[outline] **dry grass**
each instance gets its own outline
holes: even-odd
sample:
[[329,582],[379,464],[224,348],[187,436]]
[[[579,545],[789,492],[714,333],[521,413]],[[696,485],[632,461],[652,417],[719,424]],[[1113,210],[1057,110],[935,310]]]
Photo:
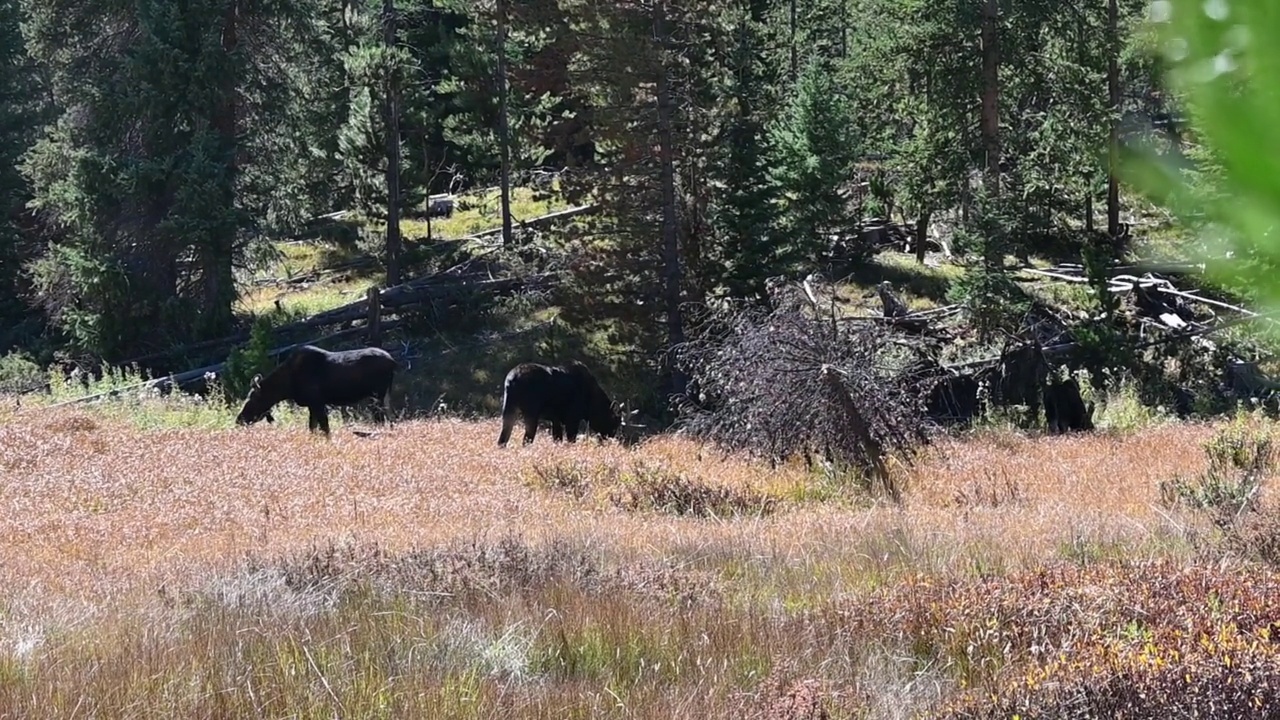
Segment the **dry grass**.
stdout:
[[[296,426],[141,431],[124,419],[90,410],[23,410],[0,416],[0,586],[0,717],[108,716],[473,717],[906,717],[965,700],[963,650],[891,623],[851,619],[850,613],[875,613],[874,598],[899,597],[922,581],[976,588],[989,577],[1016,577],[1048,567],[1161,558],[1171,574],[1198,563],[1195,539],[1206,524],[1191,511],[1161,507],[1160,481],[1202,471],[1210,426],[1166,425],[1126,436],[1100,434],[1038,439],[989,433],[932,446],[916,468],[899,468],[906,498],[898,507],[793,465],[774,470],[673,437],[658,438],[633,449],[587,442],[496,448],[498,422],[416,421],[365,439],[339,430],[329,442]],[[991,688],[1025,668],[1015,652],[991,661]],[[698,497],[711,512],[680,512],[661,499]],[[1065,573],[1061,584],[1097,584],[1097,577]],[[921,662],[910,651],[929,644],[936,662]],[[646,501],[619,501],[619,487]]]

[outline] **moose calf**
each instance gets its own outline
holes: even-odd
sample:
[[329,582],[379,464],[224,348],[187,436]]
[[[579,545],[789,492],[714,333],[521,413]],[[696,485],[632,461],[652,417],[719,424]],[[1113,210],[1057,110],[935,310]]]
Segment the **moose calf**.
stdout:
[[1048,429],[1051,434],[1058,434],[1073,431],[1085,431],[1094,429],[1092,418],[1094,407],[1093,403],[1083,403],[1078,382],[1074,377],[1064,381],[1052,382],[1044,388],[1044,407]]
[[523,417],[525,429],[523,445],[534,441],[540,419],[545,418],[551,421],[553,441],[566,439],[571,443],[576,441],[580,423],[585,420],[589,428],[603,438],[614,438],[623,421],[615,405],[586,366],[579,361],[571,361],[563,365],[553,366],[534,363],[522,363],[511,369],[505,377],[502,405],[502,428],[498,441],[499,447],[507,445],[518,414]]
[[376,420],[381,423],[389,422],[387,398],[398,362],[387,352],[379,347],[330,352],[314,346],[303,346],[294,350],[278,367],[265,377],[255,376],[245,404],[236,419],[237,425],[248,425],[264,418],[269,422],[275,422],[270,410],[278,403],[288,400],[309,410],[309,430],[314,432],[317,428],[327,436],[329,432],[327,406],[351,406],[370,398],[376,400],[374,412]]

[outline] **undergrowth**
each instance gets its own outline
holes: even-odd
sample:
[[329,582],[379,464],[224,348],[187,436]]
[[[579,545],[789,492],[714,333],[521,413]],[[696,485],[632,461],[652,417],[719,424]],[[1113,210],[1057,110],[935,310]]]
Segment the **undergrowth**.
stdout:
[[1264,481],[1273,473],[1277,465],[1274,429],[1246,416],[1225,427],[1204,445],[1203,450],[1208,461],[1207,469],[1195,476],[1174,478],[1161,484],[1161,497],[1167,506],[1181,505],[1210,513],[1215,523],[1222,528],[1230,528],[1244,513],[1258,510]]
[[747,486],[734,487],[711,483],[682,473],[660,464],[652,464],[640,461],[623,470],[610,465],[588,466],[582,463],[559,463],[548,466],[536,465],[530,471],[530,482],[536,486],[565,493],[578,500],[602,501],[613,507],[629,512],[654,512],[697,517],[765,516],[773,513],[777,506],[777,498]]

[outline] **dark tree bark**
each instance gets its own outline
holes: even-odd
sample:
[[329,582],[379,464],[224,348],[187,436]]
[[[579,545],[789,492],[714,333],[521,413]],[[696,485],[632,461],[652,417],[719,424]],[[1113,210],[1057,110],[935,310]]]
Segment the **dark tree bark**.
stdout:
[[669,48],[671,40],[666,15],[666,0],[657,0],[654,5],[654,33],[661,47],[659,58],[656,92],[661,191],[662,195],[662,236],[663,292],[666,316],[668,348],[669,392],[675,395],[683,395],[686,385],[684,374],[670,359],[675,347],[685,342],[681,304],[682,270],[677,213],[675,157],[673,126],[673,109],[669,72]]
[[[401,157],[398,104],[399,88],[398,74],[394,68],[389,68],[385,79],[384,106],[384,118],[387,162],[385,178],[387,194],[387,222],[385,246],[386,258],[386,282],[388,286],[399,285],[401,280],[401,259],[402,243],[400,223],[400,175]],[[384,42],[388,49],[395,47],[397,41],[396,18],[393,0],[383,0]]]
[[915,229],[915,255],[918,263],[923,264],[925,260],[926,248],[926,240],[928,236],[928,229],[931,218],[931,212],[925,209],[918,218]]
[[[235,298],[233,267],[236,228],[229,225],[205,247],[201,257],[202,302],[205,322],[203,330],[212,335],[224,334],[229,331],[233,323],[233,305]],[[222,143],[226,166],[222,201],[228,210],[233,209],[236,201],[235,186],[239,170],[237,129],[239,112],[236,73],[229,70],[223,80],[220,102],[214,122]],[[228,58],[233,57],[239,48],[238,34],[239,4],[237,0],[230,0],[223,15],[222,50]]]
[[501,176],[500,181],[502,228],[503,245],[510,245],[513,240],[513,231],[510,204],[510,141],[509,118],[509,90],[506,51],[506,38],[508,21],[506,0],[497,0],[497,69],[500,104],[499,117],[499,136],[501,160]]
[[1110,238],[1115,239],[1120,235],[1119,204],[1119,193],[1117,175],[1119,158],[1118,133],[1118,115],[1120,102],[1120,87],[1118,61],[1119,51],[1118,0],[1108,0],[1108,100],[1112,114],[1109,129],[1107,204],[1107,230]]
[[998,40],[999,7],[998,0],[985,0],[981,30],[982,62],[981,131],[986,156],[987,186],[992,195],[999,194],[1000,180],[999,93],[999,64],[1000,60]]

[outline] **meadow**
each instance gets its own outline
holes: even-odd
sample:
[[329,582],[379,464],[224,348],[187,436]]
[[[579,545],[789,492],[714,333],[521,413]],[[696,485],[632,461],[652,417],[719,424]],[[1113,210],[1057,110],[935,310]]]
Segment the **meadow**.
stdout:
[[297,416],[237,430],[218,423],[136,423],[140,408],[19,408],[0,415],[0,717],[879,718],[934,717],[1112,717],[1239,717],[1271,717],[1280,687],[1272,624],[1280,617],[1280,582],[1269,543],[1279,525],[1268,498],[1270,464],[1245,490],[1258,494],[1223,521],[1222,498],[1241,491],[1219,461],[1269,451],[1273,426],[1250,416],[1219,424],[1156,423],[1083,435],[1046,437],[985,427],[934,443],[912,466],[896,465],[904,501],[895,505],[852,477],[795,462],[775,468],[676,436],[654,436],[633,447],[595,441],[497,449],[498,420],[418,419],[363,438],[340,426],[330,440],[308,435]]

